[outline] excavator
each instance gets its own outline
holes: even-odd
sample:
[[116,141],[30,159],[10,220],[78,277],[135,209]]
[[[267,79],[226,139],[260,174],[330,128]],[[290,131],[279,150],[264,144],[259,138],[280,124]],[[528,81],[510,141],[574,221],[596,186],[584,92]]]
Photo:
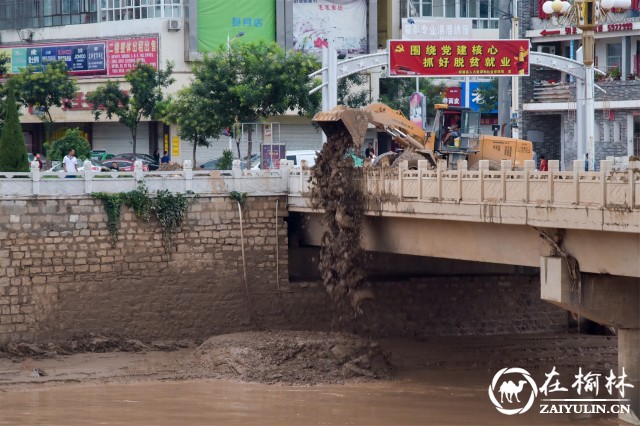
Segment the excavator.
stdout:
[[353,139],[354,147],[362,146],[367,130],[371,124],[380,132],[388,133],[399,149],[379,155],[372,165],[383,164],[398,165],[400,161],[407,160],[411,169],[416,169],[419,160],[428,160],[431,167],[436,167],[438,160],[446,159],[449,168],[456,168],[459,160],[467,160],[469,169],[477,168],[479,160],[490,160],[490,169],[498,169],[501,160],[511,160],[514,169],[523,169],[525,160],[531,160],[533,155],[532,142],[524,140],[490,135],[480,135],[480,114],[468,108],[439,104],[435,105],[436,113],[432,130],[427,132],[404,116],[400,111],[394,110],[382,103],[373,103],[363,108],[355,109],[340,105],[327,112],[319,112],[313,117],[313,121],[318,123],[328,138],[338,132],[345,132]]

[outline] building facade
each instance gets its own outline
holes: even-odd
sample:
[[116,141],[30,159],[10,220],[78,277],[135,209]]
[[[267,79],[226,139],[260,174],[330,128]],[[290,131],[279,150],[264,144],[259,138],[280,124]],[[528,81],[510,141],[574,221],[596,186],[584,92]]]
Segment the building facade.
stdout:
[[[595,52],[595,67],[603,73],[597,77],[595,99],[595,163],[609,156],[626,157],[640,154],[640,85],[638,61],[640,57],[640,25],[637,2],[633,2],[632,10],[611,15],[609,22],[605,22],[596,29]],[[576,84],[566,73],[532,65],[530,78],[522,79],[520,96],[522,136],[534,142],[534,150],[539,154],[545,154],[547,158],[560,160],[562,170],[571,170],[573,160],[577,159]],[[561,56],[580,61],[581,32],[572,25],[562,23],[562,19],[544,14],[541,1],[522,2],[519,12],[520,36],[531,40],[531,50]]]

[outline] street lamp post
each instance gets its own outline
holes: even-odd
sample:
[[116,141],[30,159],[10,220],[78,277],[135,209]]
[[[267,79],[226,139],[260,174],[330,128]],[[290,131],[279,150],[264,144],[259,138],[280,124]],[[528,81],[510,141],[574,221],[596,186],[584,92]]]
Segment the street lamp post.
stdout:
[[228,29],[227,42],[227,51],[230,52],[231,48],[231,42],[238,38],[239,38],[245,35],[245,33],[244,32],[240,32],[236,34],[233,38],[230,38],[229,30]]
[[590,170],[595,170],[595,142],[594,138],[595,128],[595,109],[594,56],[595,38],[594,31],[597,26],[612,19],[612,9],[629,9],[632,0],[576,0],[571,1],[554,0],[543,3],[543,12],[557,17],[560,25],[572,24],[582,31],[582,46],[583,62],[585,69],[584,98],[577,97],[577,101],[584,102],[585,106],[585,123],[584,140],[578,140],[578,157],[586,156],[587,165]]

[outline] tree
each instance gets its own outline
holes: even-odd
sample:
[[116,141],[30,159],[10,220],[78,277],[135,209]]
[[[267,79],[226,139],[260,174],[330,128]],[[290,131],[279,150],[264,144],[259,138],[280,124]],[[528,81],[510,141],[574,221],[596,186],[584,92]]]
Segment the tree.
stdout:
[[18,113],[18,107],[16,102],[14,86],[15,82],[10,80],[8,86],[7,95],[4,103],[5,119],[0,139],[0,171],[11,172],[24,172],[29,171],[29,165],[27,152]]
[[32,107],[44,123],[47,133],[47,139],[49,139],[53,121],[51,110],[54,107],[71,107],[70,99],[75,98],[78,88],[76,80],[70,77],[67,68],[66,62],[62,61],[52,61],[47,63],[43,68],[30,66],[26,68],[21,69],[20,74],[14,76],[17,93],[17,95],[25,106]]
[[130,85],[129,91],[122,90],[118,82],[110,81],[98,88],[94,92],[87,96],[87,100],[93,105],[94,119],[99,120],[103,112],[110,119],[115,115],[123,125],[130,129],[132,139],[134,156],[137,151],[137,131],[140,121],[144,118],[155,119],[158,115],[158,110],[164,98],[163,91],[175,81],[172,76],[173,70],[173,63],[168,63],[165,70],[156,70],[153,66],[139,62],[136,66],[125,75],[125,79]]
[[[297,111],[299,115],[309,115],[317,110],[320,98],[319,92],[309,96],[309,91],[312,87],[312,80],[307,76],[318,68],[317,60],[312,56],[296,51],[289,50],[286,54],[276,43],[257,42],[257,43],[237,43],[229,50],[220,50],[208,56],[194,68],[194,74],[200,90],[210,101],[205,117],[217,116],[218,121],[228,127],[237,122],[256,122],[272,115],[280,115],[291,110]],[[247,165],[250,169],[252,145],[252,130],[248,131]]]
[[488,83],[478,85],[478,87],[475,92],[479,99],[478,103],[480,107],[480,111],[483,113],[492,113],[498,109],[498,89],[499,83],[497,78],[494,78]]
[[177,125],[179,136],[188,141],[193,145],[193,153],[192,160],[195,168],[196,162],[196,150],[198,146],[206,147],[210,146],[210,139],[219,135],[224,127],[224,123],[218,121],[219,116],[204,116],[203,112],[206,108],[210,98],[200,96],[201,90],[196,90],[197,83],[194,84],[179,91],[175,98],[170,98],[163,113],[164,119],[168,123]]
[[[390,107],[401,111],[406,115],[409,110],[409,103],[410,95],[415,92],[415,78],[382,78],[380,81],[380,96],[379,101],[384,103]],[[419,84],[420,92],[424,94],[426,98],[427,110],[427,116],[434,116],[435,112],[433,105],[437,103],[442,103],[446,86],[443,81],[435,82],[431,79],[425,78],[420,78]]]
[[228,149],[224,149],[222,152],[222,155],[217,162],[217,168],[220,170],[230,170],[232,169],[233,161],[233,154],[232,150]]
[[370,77],[362,74],[353,74],[345,78],[339,80],[338,85],[338,96],[339,104],[345,105],[352,108],[359,108],[367,105],[370,103],[371,99],[369,91],[364,85],[368,83]]
[[91,151],[91,147],[89,143],[85,138],[80,129],[76,128],[66,130],[63,137],[52,142],[46,143],[45,146],[49,158],[60,162],[71,149],[75,150],[76,157],[82,160],[90,158]]

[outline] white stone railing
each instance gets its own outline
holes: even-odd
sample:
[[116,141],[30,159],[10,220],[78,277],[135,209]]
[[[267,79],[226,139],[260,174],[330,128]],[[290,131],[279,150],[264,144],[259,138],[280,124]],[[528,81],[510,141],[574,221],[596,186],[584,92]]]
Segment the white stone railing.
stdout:
[[[385,200],[463,203],[499,203],[520,205],[605,207],[612,209],[640,209],[640,164],[631,164],[626,171],[612,171],[612,161],[600,161],[600,171],[584,172],[584,161],[575,160],[572,172],[559,172],[559,161],[549,160],[549,171],[536,171],[534,161],[526,161],[524,171],[512,171],[511,161],[502,161],[501,170],[495,171],[489,170],[489,161],[481,160],[477,171],[467,170],[466,162],[461,162],[457,170],[447,170],[446,163],[441,161],[437,169],[428,169],[428,161],[420,161],[418,170],[407,170],[406,162],[399,167],[386,169],[374,168],[366,169],[364,175],[365,194]],[[306,195],[310,189],[310,172],[294,168],[290,173],[289,195]]]
[[95,172],[91,170],[91,163],[86,161],[80,171],[74,176],[68,176],[63,172],[40,172],[37,162],[32,163],[30,172],[20,173],[0,172],[0,197],[56,196],[77,196],[100,192],[112,193],[127,192],[136,189],[142,182],[152,194],[159,190],[168,190],[172,192],[193,192],[199,194],[224,194],[233,191],[244,192],[255,196],[287,193],[288,189],[290,164],[285,160],[281,161],[281,170],[265,171],[241,171],[240,161],[234,161],[232,171],[213,171],[193,169],[191,161],[186,160],[183,165],[183,169],[178,171],[142,171],[142,162],[136,161],[134,172]]

